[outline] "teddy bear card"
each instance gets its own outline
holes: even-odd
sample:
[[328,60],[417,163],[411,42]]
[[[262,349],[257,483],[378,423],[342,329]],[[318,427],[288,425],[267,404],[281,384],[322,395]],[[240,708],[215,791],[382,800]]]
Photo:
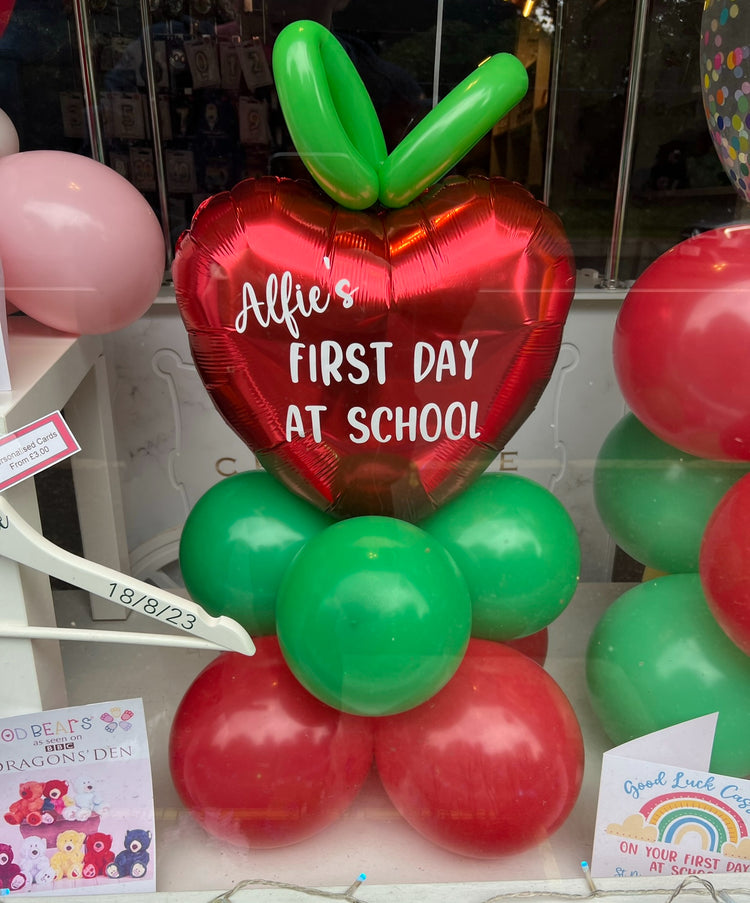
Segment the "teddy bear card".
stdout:
[[155,891],[155,833],[153,795],[147,733],[141,699],[130,699],[0,719],[0,878],[0,893],[44,895]]

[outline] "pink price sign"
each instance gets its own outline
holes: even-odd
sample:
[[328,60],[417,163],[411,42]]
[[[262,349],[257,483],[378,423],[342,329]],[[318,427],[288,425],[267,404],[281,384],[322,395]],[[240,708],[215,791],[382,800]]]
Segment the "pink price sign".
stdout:
[[81,449],[58,410],[0,438],[0,492],[71,456]]

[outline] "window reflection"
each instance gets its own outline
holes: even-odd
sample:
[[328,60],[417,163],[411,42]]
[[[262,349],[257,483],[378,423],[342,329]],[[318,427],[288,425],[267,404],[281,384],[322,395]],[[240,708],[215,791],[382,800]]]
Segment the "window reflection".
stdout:
[[[439,24],[437,0],[405,4],[399,0],[170,0],[149,0],[148,36],[151,47],[160,146],[154,144],[140,12],[137,0],[90,0],[87,5],[106,163],[136,184],[160,215],[160,160],[171,238],[175,241],[201,200],[245,178],[268,174],[308,178],[289,139],[272,82],[270,54],[276,34],[291,20],[310,17],[331,28],[350,54],[371,95],[390,148],[485,57],[496,52],[513,52],[524,62],[530,77],[529,95],[459,163],[458,172],[504,176],[523,184],[538,197],[545,197],[561,217],[574,246],[578,267],[604,272],[611,242],[636,3],[626,0],[444,0]],[[702,105],[698,64],[701,6],[689,0],[656,0],[650,5],[619,278],[633,280],[654,258],[690,234],[741,218],[746,211],[729,184],[711,144]],[[50,148],[91,154],[72,0],[18,0],[7,29],[0,39],[0,106],[13,118],[24,150]],[[556,67],[559,75],[553,136],[549,135],[550,92]]]

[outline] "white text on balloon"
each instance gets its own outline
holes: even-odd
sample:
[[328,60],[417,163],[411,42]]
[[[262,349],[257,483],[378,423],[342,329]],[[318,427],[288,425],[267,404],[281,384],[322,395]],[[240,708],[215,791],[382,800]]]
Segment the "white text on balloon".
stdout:
[[[414,350],[414,382],[419,383],[434,370],[435,381],[440,382],[444,374],[454,376],[458,374],[455,343],[450,340],[443,340],[440,344],[438,352],[429,342],[420,341],[416,343]],[[472,378],[473,357],[478,345],[478,339],[476,338],[470,343],[462,338],[458,343],[464,358],[464,368],[463,379],[468,380]]]
[[[357,385],[367,382],[373,367],[378,384],[384,385],[386,378],[386,349],[393,347],[393,343],[384,341],[371,342],[366,346],[358,341],[342,347],[340,343],[330,340],[323,340],[319,345],[294,342],[290,344],[289,367],[291,382],[297,384],[300,380],[300,372],[302,367],[311,384],[320,381],[328,387],[333,382],[341,382],[346,378],[348,382]],[[374,362],[368,363],[366,358],[369,351],[374,353]],[[343,364],[347,365],[346,377],[342,375],[341,369]]]
[[[291,272],[286,270],[279,279],[277,273],[271,273],[266,280],[265,295],[265,302],[259,300],[252,284],[248,282],[243,283],[242,298],[242,307],[235,319],[235,330],[242,335],[247,329],[248,313],[252,312],[261,327],[267,328],[273,323],[285,325],[292,337],[299,338],[297,315],[307,318],[315,314],[320,314],[326,312],[331,300],[331,294],[327,292],[324,300],[321,288],[317,285],[310,286],[306,296],[300,284],[294,282]],[[342,301],[344,308],[350,308],[358,288],[352,288],[349,279],[343,278],[338,280],[334,288],[334,293]]]
[[[351,443],[360,444],[373,440],[379,443],[410,441],[415,442],[417,438],[427,442],[435,442],[443,438],[457,441],[467,436],[477,440],[481,434],[477,427],[478,405],[476,401],[469,402],[468,412],[464,403],[457,401],[450,403],[444,412],[437,403],[429,403],[420,408],[413,406],[377,407],[368,418],[365,408],[357,406],[350,409],[347,416],[348,424],[358,431],[349,433]],[[386,431],[384,422],[393,426],[390,432]]]

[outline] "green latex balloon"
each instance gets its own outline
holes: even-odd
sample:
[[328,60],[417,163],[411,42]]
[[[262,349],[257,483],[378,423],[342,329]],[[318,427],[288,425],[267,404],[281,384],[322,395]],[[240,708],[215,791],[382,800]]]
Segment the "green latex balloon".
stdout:
[[606,612],[592,633],[587,652],[587,681],[593,707],[607,734],[615,746],[634,738],[705,714],[719,713],[710,770],[735,777],[750,774],[750,659],[727,638],[709,611],[697,574],[663,576],[626,591]]
[[292,139],[303,162],[320,186],[338,203],[350,209],[365,209],[377,201],[379,190],[378,169],[386,157],[387,151],[381,127],[370,97],[346,51],[331,33],[319,23],[302,20],[290,24],[279,34],[273,48],[272,67],[280,104]]
[[380,200],[387,207],[403,207],[443,176],[504,116],[523,98],[528,89],[528,74],[519,59],[510,54],[500,53],[488,58],[437,104],[406,136],[390,154],[380,169]]
[[179,558],[183,579],[190,596],[214,616],[225,615],[235,619],[252,635],[267,635],[275,632],[275,606],[279,585],[291,561],[305,543],[333,522],[331,518],[287,490],[264,471],[251,471],[231,476],[216,484],[203,495],[189,513],[181,535]]
[[419,525],[443,544],[456,562],[468,585],[472,603],[472,636],[503,642],[535,633],[546,627],[565,609],[576,589],[580,570],[580,548],[575,526],[561,503],[544,486],[517,475],[493,473],[483,475],[470,487]]
[[312,539],[298,554],[282,582],[277,604],[277,632],[284,657],[297,678],[315,697],[340,710],[358,715],[376,716],[398,713],[417,706],[435,694],[454,675],[468,644],[472,609],[466,585],[452,558],[434,539],[414,525],[393,518],[370,516],[341,521]]
[[636,560],[655,569],[669,573],[694,573],[698,571],[700,545],[708,521],[717,504],[732,485],[750,470],[746,463],[712,461],[687,454],[665,443],[649,431],[631,414],[627,414],[609,433],[599,453],[594,474],[594,488],[596,505],[603,522],[617,544]]

